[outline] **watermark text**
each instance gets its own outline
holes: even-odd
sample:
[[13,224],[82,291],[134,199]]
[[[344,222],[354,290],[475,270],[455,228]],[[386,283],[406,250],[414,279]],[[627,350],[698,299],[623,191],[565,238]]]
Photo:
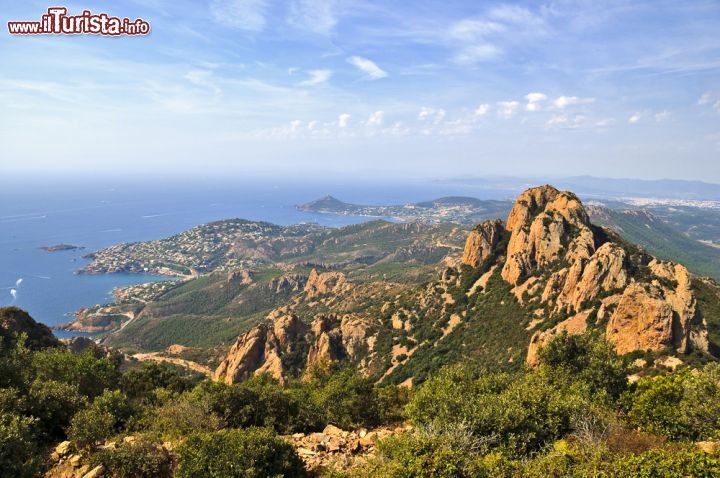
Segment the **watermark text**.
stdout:
[[112,16],[105,13],[95,14],[88,10],[84,10],[81,15],[68,15],[67,7],[50,7],[39,21],[8,21],[8,32],[13,35],[43,35],[54,34],[73,35],[88,34],[114,36],[127,35],[148,35],[150,31],[150,23],[140,18],[134,20]]

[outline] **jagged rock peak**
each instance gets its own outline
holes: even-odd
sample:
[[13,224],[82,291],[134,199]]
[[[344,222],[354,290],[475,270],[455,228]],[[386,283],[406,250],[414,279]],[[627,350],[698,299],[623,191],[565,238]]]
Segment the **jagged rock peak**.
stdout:
[[268,373],[282,383],[284,380],[282,363],[279,356],[280,344],[273,330],[263,323],[258,325],[237,339],[228,354],[215,371],[214,379],[224,381],[229,384],[240,382],[254,375],[259,375],[263,373]]
[[304,290],[309,297],[325,294],[336,293],[346,288],[347,286],[347,282],[344,274],[340,272],[328,272],[318,273],[316,269],[313,269],[308,278]]
[[493,251],[501,239],[505,230],[500,219],[485,221],[474,228],[470,233],[466,241],[462,262],[471,267],[478,267]]
[[518,285],[521,280],[535,271],[561,259],[566,259],[570,261],[589,258],[595,251],[595,240],[587,214],[580,200],[573,193],[560,191],[550,185],[528,189],[521,194],[511,210],[507,220],[507,229],[511,234],[508,245],[506,263],[502,271],[502,277],[511,284]]
[[570,223],[588,225],[589,219],[586,211],[578,197],[574,193],[567,191],[560,191],[549,184],[528,189],[519,196],[509,214],[506,222],[508,230],[513,231],[520,227],[529,225],[538,214],[556,212],[560,214]]

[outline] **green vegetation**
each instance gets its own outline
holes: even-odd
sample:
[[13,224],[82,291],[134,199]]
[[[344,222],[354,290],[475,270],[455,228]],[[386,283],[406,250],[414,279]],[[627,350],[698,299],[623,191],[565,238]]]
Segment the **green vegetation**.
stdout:
[[447,367],[431,378],[415,394],[407,408],[407,415],[415,426],[415,431],[388,438],[379,444],[377,454],[365,465],[346,474],[355,477],[488,477],[529,478],[578,476],[599,477],[678,476],[708,477],[720,475],[720,459],[715,455],[699,451],[690,440],[717,439],[720,435],[720,367],[713,362],[694,374],[684,370],[630,384],[624,379],[628,371],[625,360],[617,356],[606,342],[590,332],[577,338],[559,334],[540,353],[540,365],[537,369],[507,373],[489,372],[467,364]]
[[213,433],[196,433],[189,436],[178,451],[180,458],[176,476],[180,478],[194,478],[198,477],[219,478],[259,478],[289,476],[301,476],[305,473],[303,463],[289,444],[276,437],[271,430],[257,428],[249,428],[241,430],[235,429],[224,430]]

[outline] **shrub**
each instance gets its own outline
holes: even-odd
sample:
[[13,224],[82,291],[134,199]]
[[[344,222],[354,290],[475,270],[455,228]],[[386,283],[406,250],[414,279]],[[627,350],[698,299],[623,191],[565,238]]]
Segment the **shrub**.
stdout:
[[46,437],[52,439],[57,439],[62,437],[65,429],[69,424],[72,417],[79,410],[87,405],[87,400],[80,394],[77,386],[51,380],[44,381],[36,380],[32,384],[29,390],[28,399],[31,414],[39,419],[39,424]]
[[440,427],[422,427],[413,433],[406,433],[387,438],[379,443],[376,456],[355,474],[364,477],[411,478],[450,478],[479,477],[486,476],[482,469],[482,453],[488,450],[487,442],[477,438],[464,426]]
[[173,399],[151,411],[147,417],[147,428],[164,436],[172,438],[179,438],[195,432],[208,431],[213,431],[220,428],[220,419],[211,412],[207,403],[193,400],[186,395]]
[[336,371],[327,364],[320,364],[308,370],[307,395],[308,400],[321,410],[327,422],[346,429],[362,426],[375,426],[381,422],[377,392],[372,382],[368,379],[361,376],[356,368],[347,367]]
[[120,381],[121,390],[130,398],[145,401],[151,401],[154,389],[162,388],[167,389],[175,393],[181,393],[191,389],[195,384],[194,380],[177,368],[165,364],[161,364],[153,362],[144,362],[139,367],[131,369],[124,373]]
[[699,452],[654,450],[638,455],[629,455],[619,456],[614,460],[605,462],[598,467],[609,475],[620,478],[651,477],[713,477],[720,476],[720,460]]
[[77,385],[80,393],[90,398],[94,398],[107,389],[116,388],[119,377],[116,363],[108,358],[96,358],[90,350],[78,355],[63,349],[47,349],[34,354],[32,361],[37,380],[53,380]]
[[579,382],[588,389],[591,395],[606,394],[613,399],[617,399],[627,387],[628,368],[624,359],[617,355],[613,345],[601,338],[597,337],[591,332],[587,332],[581,335],[571,335],[564,332],[555,337],[539,350],[539,360],[549,373]]
[[172,457],[168,451],[158,442],[142,437],[131,443],[124,443],[117,449],[102,450],[93,455],[91,461],[93,467],[102,464],[111,476],[118,478],[168,478],[172,476],[173,462]]
[[690,378],[688,373],[679,372],[672,374],[642,379],[636,383],[634,391],[625,395],[624,400],[628,405],[627,415],[628,421],[642,431],[666,436],[674,440],[690,438],[692,434],[683,415],[680,405],[683,398],[685,384]]
[[39,461],[34,434],[36,423],[35,419],[8,413],[0,413],[0,470],[3,476],[24,477],[37,476]]
[[112,436],[114,432],[115,419],[110,413],[104,412],[94,408],[88,408],[77,413],[72,419],[67,434],[69,439],[76,443],[80,448],[93,449],[100,443]]
[[308,401],[282,386],[278,382],[267,375],[263,375],[238,384],[229,385],[216,382],[203,382],[191,394],[194,400],[206,403],[211,411],[221,419],[223,426],[234,428],[243,428],[252,426],[272,428],[279,433],[289,433],[322,427],[323,421],[319,414]]
[[239,477],[243,478],[290,477],[305,476],[303,464],[291,445],[277,437],[271,430],[259,428],[250,428],[242,430],[230,429],[212,433],[199,433],[191,435],[178,449],[179,464],[176,476],[180,478],[194,478],[200,476],[210,478],[228,478]]
[[464,373],[464,367],[457,366],[444,370],[435,378],[429,380],[414,396],[407,409],[409,417],[418,425],[434,424],[441,426],[464,424],[477,436],[496,441],[497,445],[512,455],[524,455],[540,449],[547,443],[559,438],[570,430],[574,415],[588,413],[591,408],[582,397],[570,390],[562,390],[551,383],[543,373],[536,371],[513,375],[503,374],[485,374],[476,379]]
[[720,439],[720,366],[716,363],[708,363],[701,372],[692,376],[684,382],[683,398],[680,406],[681,412],[694,437],[702,439]]

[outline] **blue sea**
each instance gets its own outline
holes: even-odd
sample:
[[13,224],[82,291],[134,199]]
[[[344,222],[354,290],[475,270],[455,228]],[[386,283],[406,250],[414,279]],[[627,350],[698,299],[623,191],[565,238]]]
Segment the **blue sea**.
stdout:
[[[227,218],[241,218],[283,224],[315,222],[332,228],[368,220],[364,218],[303,213],[294,206],[330,194],[344,201],[366,204],[400,204],[431,199],[446,195],[465,195],[503,200],[512,194],[506,191],[473,189],[431,182],[384,182],[314,181],[222,180],[117,179],[27,178],[17,177],[7,181],[0,193],[0,306],[14,305],[25,309],[37,320],[51,326],[71,320],[76,309],[111,301],[114,287],[162,279],[158,277],[133,274],[79,275],[75,272],[88,262],[83,256],[97,249],[118,243],[164,238],[199,224]],[[57,244],[71,244],[84,248],[79,250],[47,252],[40,247]]]

